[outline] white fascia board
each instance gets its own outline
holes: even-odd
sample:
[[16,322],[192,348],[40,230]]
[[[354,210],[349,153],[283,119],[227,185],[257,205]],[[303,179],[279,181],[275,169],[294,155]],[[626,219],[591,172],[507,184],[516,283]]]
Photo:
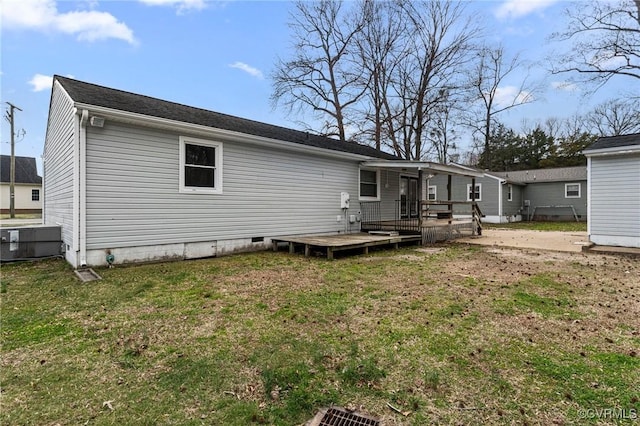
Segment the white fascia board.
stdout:
[[485,173],[464,169],[457,166],[452,166],[429,162],[408,160],[372,160],[361,163],[361,166],[365,167],[380,168],[401,168],[410,168],[427,171],[431,171],[449,174],[461,175],[471,177],[483,177]]
[[614,155],[623,155],[627,154],[640,153],[640,145],[629,145],[631,146],[618,147],[597,149],[593,150],[586,150],[582,151],[582,154],[588,157],[592,157]]
[[76,108],[89,110],[91,114],[96,114],[115,121],[169,130],[176,132],[182,131],[191,134],[209,138],[219,138],[224,140],[241,142],[264,146],[275,147],[292,151],[314,154],[326,157],[358,161],[373,159],[374,157],[317,147],[274,139],[233,131],[200,125],[174,120],[135,113],[81,103],[75,103]]

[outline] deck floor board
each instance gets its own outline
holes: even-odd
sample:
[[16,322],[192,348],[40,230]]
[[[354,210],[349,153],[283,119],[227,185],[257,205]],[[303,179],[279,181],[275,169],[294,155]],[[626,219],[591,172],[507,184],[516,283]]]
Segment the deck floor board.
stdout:
[[277,251],[278,243],[289,243],[289,253],[295,253],[295,245],[304,245],[305,255],[309,256],[312,247],[326,249],[328,259],[333,259],[333,253],[337,251],[353,249],[363,249],[364,253],[368,253],[369,247],[384,245],[397,245],[404,242],[421,242],[421,235],[397,235],[393,236],[375,235],[364,233],[356,233],[354,234],[311,235],[309,236],[283,236],[271,239],[274,251]]

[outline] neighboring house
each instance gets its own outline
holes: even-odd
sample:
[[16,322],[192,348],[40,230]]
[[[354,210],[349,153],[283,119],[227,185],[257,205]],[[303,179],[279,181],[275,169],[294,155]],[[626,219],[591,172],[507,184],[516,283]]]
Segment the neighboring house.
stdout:
[[[480,174],[426,162],[408,162],[369,147],[257,122],[61,77],[54,76],[44,154],[45,197],[44,204],[44,224],[61,226],[66,258],[74,267],[107,264],[107,256],[116,263],[204,257],[269,247],[271,239],[280,236],[360,231],[361,202],[380,202],[380,219],[392,219],[402,212],[412,215],[410,199],[421,198],[417,191],[426,173],[439,172],[462,173],[472,177]],[[402,199],[405,207],[398,208]]]
[[505,172],[491,172],[496,176],[506,179],[510,182],[523,184],[521,216],[525,220],[562,221],[587,221],[587,168],[583,166],[571,167],[526,170]]
[[640,248],[640,133],[609,137],[601,137],[592,145],[583,152],[587,159],[588,181],[588,231],[590,240],[593,244]]
[[[585,221],[587,217],[587,171],[586,167],[574,167],[503,172],[482,171],[458,165],[467,170],[475,170],[484,176],[475,179],[475,194],[472,194],[470,181],[456,176],[452,179],[453,199],[471,200],[473,195],[485,217],[483,221],[490,223],[502,223],[526,220]],[[447,196],[447,176],[435,175],[428,182],[430,196],[434,199],[440,199],[441,195]]]
[[[26,214],[40,214],[42,211],[42,179],[37,172],[36,159],[31,157],[25,157],[15,156],[14,202],[15,213]],[[7,155],[0,155],[0,209],[3,214],[10,213],[10,183],[11,157]]]
[[[484,215],[483,222],[492,223],[500,223],[522,221],[522,215],[523,195],[525,184],[497,176],[492,172],[485,172],[465,166],[457,165],[467,170],[475,170],[482,175],[475,179],[475,195],[472,191],[472,185],[470,180],[453,175],[451,184],[452,188],[452,198],[471,202],[474,197]],[[448,195],[448,175],[435,174],[428,180],[429,196],[432,200],[446,199]]]

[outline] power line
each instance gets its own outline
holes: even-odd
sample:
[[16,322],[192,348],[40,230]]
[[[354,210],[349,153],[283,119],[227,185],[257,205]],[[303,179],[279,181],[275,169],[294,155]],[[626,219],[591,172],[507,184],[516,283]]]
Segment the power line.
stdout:
[[15,115],[15,110],[23,111],[18,107],[9,102],[5,102],[9,105],[9,109],[6,112],[5,118],[9,121],[10,125],[11,141],[11,151],[10,174],[10,217],[15,219],[15,133],[14,129]]

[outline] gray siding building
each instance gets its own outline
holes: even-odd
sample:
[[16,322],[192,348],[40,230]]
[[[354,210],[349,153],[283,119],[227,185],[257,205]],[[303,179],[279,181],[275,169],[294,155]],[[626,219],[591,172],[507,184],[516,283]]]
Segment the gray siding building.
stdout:
[[[503,223],[527,220],[567,221],[587,221],[587,167],[575,167],[527,170],[507,172],[484,172],[464,166],[458,166],[467,170],[475,170],[483,175],[476,179],[475,197],[484,215],[483,222],[494,223]],[[452,199],[471,201],[471,186],[468,179],[455,175],[452,180]],[[429,181],[430,193],[438,199],[447,197],[448,176],[435,174]]]
[[382,219],[398,217],[400,199],[408,209],[411,201],[419,199],[417,177],[434,171],[475,175],[456,168],[424,162],[409,162],[370,147],[240,118],[62,77],[54,76],[44,154],[45,194],[43,220],[45,224],[61,226],[67,259],[74,267],[118,263],[205,257],[269,247],[272,239],[280,236],[360,232],[361,202],[380,202]]
[[640,134],[631,134],[618,136],[600,138],[584,152],[588,161],[588,179],[589,185],[587,190],[589,210],[588,231],[590,240],[593,244],[640,248]]
[[522,202],[520,210],[523,220],[564,221],[587,221],[587,167],[573,167],[538,169],[504,172],[493,172],[493,174],[510,182],[518,183],[522,188]]

